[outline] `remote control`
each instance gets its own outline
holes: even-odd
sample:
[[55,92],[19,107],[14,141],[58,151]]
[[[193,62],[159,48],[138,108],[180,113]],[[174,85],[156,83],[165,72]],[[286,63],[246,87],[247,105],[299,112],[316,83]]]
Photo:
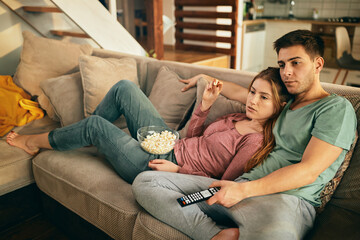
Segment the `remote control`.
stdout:
[[178,203],[183,207],[187,206],[191,204],[206,200],[213,196],[214,194],[220,190],[220,188],[216,187],[212,188],[210,188],[206,190],[193,193],[182,197],[177,199]]

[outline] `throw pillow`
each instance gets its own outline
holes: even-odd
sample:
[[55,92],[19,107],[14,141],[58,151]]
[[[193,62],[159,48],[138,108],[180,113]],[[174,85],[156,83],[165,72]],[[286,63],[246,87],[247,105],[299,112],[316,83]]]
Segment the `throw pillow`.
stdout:
[[[237,101],[229,99],[220,94],[215,102],[210,109],[210,111],[204,124],[207,125],[214,121],[218,118],[228,114],[235,113],[245,112],[246,107],[245,106],[245,105]],[[206,79],[202,78],[200,78],[197,83],[197,93],[196,102],[194,108],[195,110],[201,102],[202,100],[203,93],[208,83]],[[183,129],[179,131],[181,138],[185,138],[188,128],[189,124],[189,120]]]
[[138,85],[137,71],[137,67],[136,62],[133,58],[123,58],[119,59],[113,58],[101,58],[93,56],[86,56],[84,55],[79,57],[79,64],[84,94],[84,111],[85,117],[90,116],[112,86],[119,81],[125,79],[132,81]]
[[83,96],[83,92],[81,80],[81,76],[80,72],[78,72],[73,74],[61,76],[60,77],[43,80],[40,84],[40,86],[43,91],[45,95],[49,100],[56,114],[59,118],[62,126],[66,126],[79,121],[84,118]]
[[[359,195],[358,193],[360,188],[359,181],[355,181],[354,179],[357,178],[359,170],[359,148],[355,147],[358,139],[358,134],[357,134],[351,148],[346,155],[342,164],[339,168],[333,179],[329,182],[328,182],[323,190],[320,194],[321,202],[321,206],[316,209],[318,214],[322,212],[328,202],[332,199],[332,204],[340,207],[348,209],[354,211],[358,210],[359,212],[359,207],[357,199],[359,199]],[[332,87],[335,85],[329,84],[327,85],[333,88],[325,89],[329,92],[334,92],[346,98],[353,106],[358,120],[357,131],[359,134],[360,105],[360,98],[357,94],[352,94],[352,88],[345,86],[340,86]],[[347,169],[349,165],[353,166],[349,169]]]
[[[39,96],[43,93],[40,87],[40,82],[47,79],[57,77],[74,72],[78,65],[78,57],[83,54],[88,55],[92,54],[92,47],[89,45],[81,45],[47,38],[39,37],[28,31],[24,31],[23,34],[24,41],[19,64],[13,79],[15,83],[33,96]],[[51,118],[56,119],[54,115],[47,98],[41,97],[39,100],[40,105],[45,109]]]
[[316,209],[317,214],[320,214],[324,209],[326,205],[330,200],[334,193],[342,178],[350,163],[358,137],[358,135],[356,132],[356,136],[354,141],[350,149],[345,156],[343,163],[340,166],[333,179],[330,180],[325,186],[321,193],[320,192],[321,205],[318,207]]
[[196,95],[196,89],[192,88],[185,92],[181,92],[181,89],[186,85],[178,80],[182,79],[174,72],[170,70],[165,66],[164,66],[159,69],[155,82],[149,96],[149,99],[167,124],[170,128],[174,129],[178,129],[179,125],[181,121],[191,108],[195,101]]

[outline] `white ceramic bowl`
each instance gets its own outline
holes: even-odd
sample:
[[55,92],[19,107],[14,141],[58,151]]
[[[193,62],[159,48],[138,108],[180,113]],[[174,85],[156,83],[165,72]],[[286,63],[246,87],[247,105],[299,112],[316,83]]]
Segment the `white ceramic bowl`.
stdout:
[[176,131],[166,127],[158,126],[146,126],[138,129],[137,134],[137,138],[139,142],[142,149],[151,154],[166,154],[170,152],[173,148],[175,144],[179,139],[179,133]]

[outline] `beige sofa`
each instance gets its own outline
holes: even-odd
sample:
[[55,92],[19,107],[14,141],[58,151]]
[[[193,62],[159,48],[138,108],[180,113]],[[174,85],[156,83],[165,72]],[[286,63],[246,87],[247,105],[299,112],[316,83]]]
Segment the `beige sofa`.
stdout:
[[[34,158],[19,149],[8,146],[3,137],[0,141],[0,171],[2,180],[0,190],[4,194],[35,181],[42,192],[101,231],[104,238],[123,239],[190,239],[185,235],[152,217],[137,204],[132,194],[131,185],[122,180],[93,146],[76,150],[61,152],[49,150],[42,151]],[[178,130],[183,135],[194,106],[199,103],[205,85],[201,80],[197,87],[186,93],[179,91],[183,85],[178,82],[179,77],[185,79],[201,73],[205,73],[221,79],[238,83],[246,87],[255,74],[247,72],[193,65],[128,55],[99,49],[95,49],[80,58],[80,65],[69,66],[62,72],[58,69],[52,76],[45,75],[44,79],[38,83],[41,90],[39,101],[49,114],[44,118],[14,129],[22,134],[43,132],[69,124],[86,116],[98,99],[91,99],[95,94],[103,94],[103,87],[111,84],[111,77],[114,82],[119,74],[124,79],[131,71],[135,71],[138,85],[154,104],[170,126]],[[351,158],[350,164],[332,198],[323,211],[317,218],[313,232],[309,233],[308,239],[354,239],[359,236],[360,208],[360,152],[357,145]],[[210,121],[221,115],[236,111],[243,111],[242,105],[221,96],[214,105],[207,121]],[[360,89],[330,84],[323,84],[326,90],[346,96],[352,103],[359,119]],[[30,44],[33,49],[41,47],[36,43],[40,40],[33,36],[25,34],[22,57],[14,81],[21,85],[30,80],[20,77],[24,75],[21,64],[26,62],[27,54],[26,44]],[[47,54],[55,54],[50,51],[52,43],[59,52],[67,51],[65,46],[59,47],[58,43],[45,39],[45,43],[50,44],[46,50]],[[28,70],[37,71],[30,65],[37,61],[43,64],[53,64],[32,56]],[[126,124],[122,118],[115,123],[126,131]],[[122,60],[134,59],[124,67]],[[69,221],[62,216],[60,222]],[[340,181],[340,177],[335,181],[335,186]],[[82,235],[74,233],[77,238]],[[331,196],[331,190],[326,192]],[[51,212],[53,218],[58,218]],[[48,211],[46,204],[44,211]],[[36,52],[31,54],[35,55],[40,53]]]

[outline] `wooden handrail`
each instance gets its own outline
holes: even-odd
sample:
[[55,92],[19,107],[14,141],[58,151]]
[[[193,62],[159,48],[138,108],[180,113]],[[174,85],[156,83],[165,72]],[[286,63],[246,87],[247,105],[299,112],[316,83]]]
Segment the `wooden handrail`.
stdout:
[[175,6],[214,6],[235,6],[236,4],[234,0],[175,0]]
[[54,35],[61,36],[67,36],[83,38],[89,38],[89,36],[85,33],[72,31],[58,30],[50,30],[50,33]]
[[178,18],[182,17],[195,18],[215,18],[213,19],[220,18],[228,18],[234,20],[236,16],[234,12],[219,12],[201,11],[186,11],[176,10],[175,13],[175,17]]
[[59,13],[63,12],[58,8],[56,7],[40,6],[24,6],[22,7],[24,11],[29,12],[41,12],[45,13],[46,12]]

